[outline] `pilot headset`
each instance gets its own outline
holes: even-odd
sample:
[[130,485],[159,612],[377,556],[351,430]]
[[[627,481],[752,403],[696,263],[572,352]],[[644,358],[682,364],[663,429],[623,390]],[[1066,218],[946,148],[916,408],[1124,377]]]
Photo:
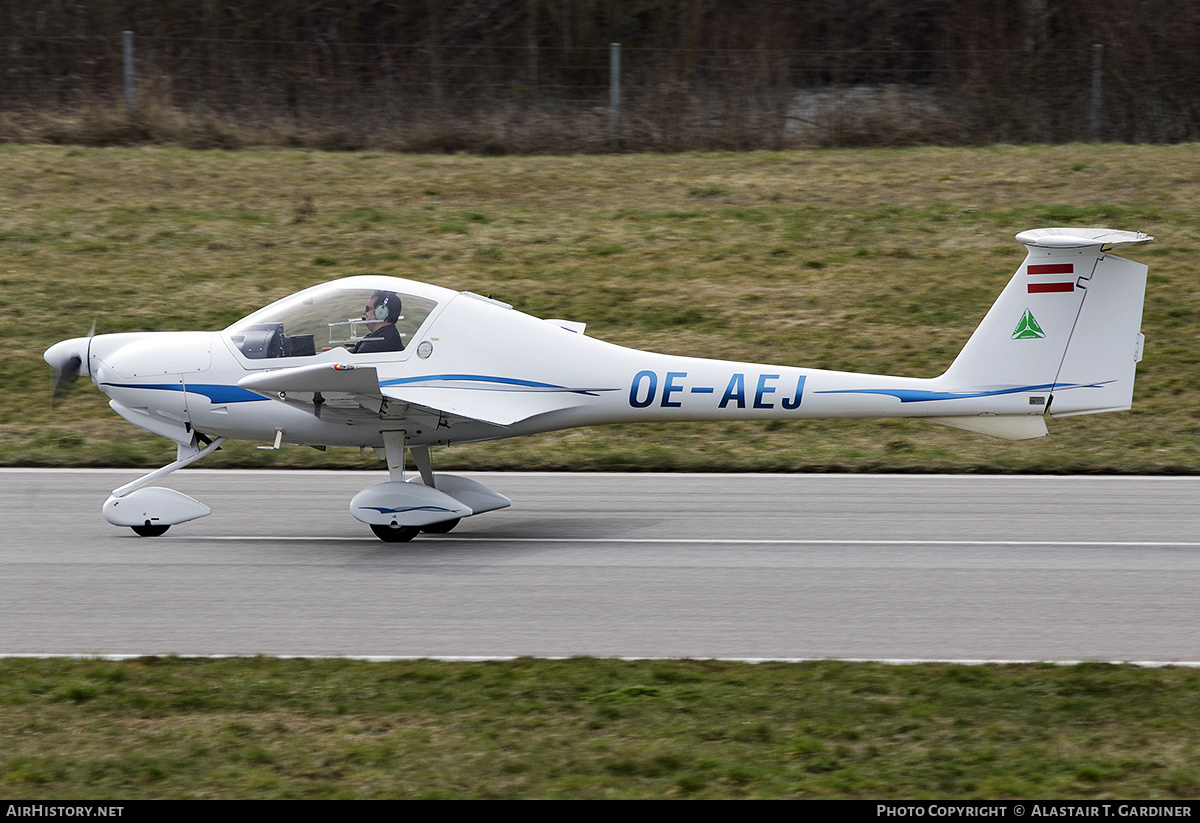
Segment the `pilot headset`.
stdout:
[[[377,302],[373,312],[375,321],[383,321],[394,322],[395,319],[399,319],[400,303],[399,299],[393,294],[385,292],[376,292]],[[394,311],[393,310],[393,301],[395,302]]]

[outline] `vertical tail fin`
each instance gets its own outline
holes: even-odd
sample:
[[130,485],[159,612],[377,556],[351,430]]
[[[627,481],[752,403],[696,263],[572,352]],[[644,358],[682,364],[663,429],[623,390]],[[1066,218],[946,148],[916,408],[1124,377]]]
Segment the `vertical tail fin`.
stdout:
[[1142,233],[1090,228],[1050,228],[1025,231],[1015,237],[1028,248],[1027,257],[957,358],[940,380],[953,387],[1045,393],[1046,411],[1056,417],[1127,409],[1131,406],[1135,364],[1141,359],[1141,320],[1147,266],[1110,255],[1109,250],[1154,239]]

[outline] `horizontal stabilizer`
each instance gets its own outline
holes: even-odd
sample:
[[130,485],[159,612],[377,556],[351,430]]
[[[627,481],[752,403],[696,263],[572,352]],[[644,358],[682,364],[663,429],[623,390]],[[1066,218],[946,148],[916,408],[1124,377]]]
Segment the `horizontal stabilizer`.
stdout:
[[1034,247],[1046,249],[1076,249],[1092,247],[1102,247],[1107,251],[1153,240],[1152,236],[1143,233],[1101,228],[1042,228],[1023,231],[1016,236],[1017,241],[1028,247]]
[[1048,432],[1044,417],[1040,415],[982,415],[978,416],[954,416],[921,418],[929,421],[957,428],[1010,440],[1021,440],[1032,439],[1046,436]]

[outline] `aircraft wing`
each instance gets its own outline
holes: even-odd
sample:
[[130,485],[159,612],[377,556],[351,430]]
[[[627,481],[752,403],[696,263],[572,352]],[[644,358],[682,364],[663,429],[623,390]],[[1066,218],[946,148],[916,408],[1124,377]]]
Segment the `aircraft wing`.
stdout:
[[615,390],[606,388],[573,387],[508,377],[473,374],[440,374],[383,381],[382,391],[388,397],[402,402],[500,426],[507,426],[534,416],[576,405],[581,396],[595,396],[600,392]]
[[351,401],[367,413],[381,416],[394,412],[397,402],[423,411],[504,426],[541,414],[572,406],[581,395],[594,395],[598,392],[614,390],[564,386],[506,377],[464,374],[440,374],[380,381],[375,367],[325,363],[263,372],[242,378],[237,385],[271,399],[301,403],[312,408],[314,415],[338,408],[337,404]]
[[239,387],[261,394],[271,399],[282,392],[338,392],[381,396],[376,369],[369,366],[321,363],[306,366],[269,370],[253,374],[238,381]]

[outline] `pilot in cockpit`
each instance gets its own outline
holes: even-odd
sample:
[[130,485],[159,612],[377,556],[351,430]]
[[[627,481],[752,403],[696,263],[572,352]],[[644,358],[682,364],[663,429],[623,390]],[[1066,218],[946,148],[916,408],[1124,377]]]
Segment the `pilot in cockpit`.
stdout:
[[348,349],[350,353],[359,353],[399,351],[405,347],[395,324],[401,316],[402,307],[401,300],[395,292],[377,291],[371,295],[366,305],[362,318],[371,332]]

